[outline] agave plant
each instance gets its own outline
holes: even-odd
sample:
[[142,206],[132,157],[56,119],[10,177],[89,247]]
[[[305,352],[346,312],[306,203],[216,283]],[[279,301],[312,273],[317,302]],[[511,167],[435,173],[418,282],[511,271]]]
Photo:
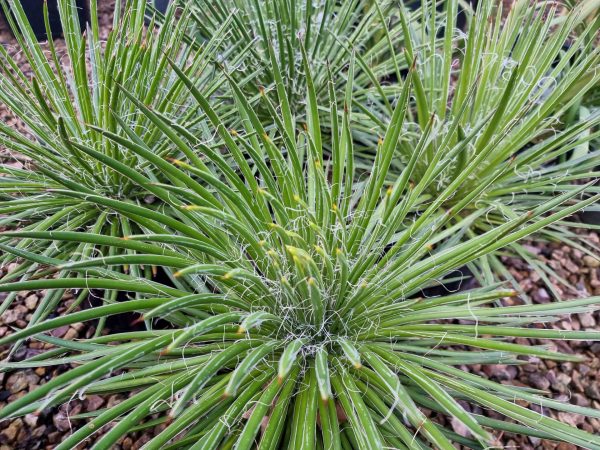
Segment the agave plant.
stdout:
[[[600,153],[593,143],[599,132],[600,116],[596,110],[570,120],[562,120],[566,113],[600,85],[600,48],[595,45],[598,38],[598,21],[586,21],[597,2],[582,2],[564,15],[558,15],[559,8],[552,2],[533,2],[516,0],[507,14],[493,2],[481,2],[476,12],[466,10],[468,27],[465,34],[455,30],[458,1],[449,1],[441,20],[412,20],[410,11],[401,8],[400,23],[403,27],[407,64],[415,64],[414,90],[396,155],[392,162],[391,174],[401,173],[411,162],[417,148],[426,147],[414,164],[413,176],[417,181],[433,169],[439,176],[421,192],[422,203],[414,208],[417,215],[441,196],[448,199],[438,205],[444,211],[460,205],[464,212],[451,223],[458,224],[465,216],[471,219],[454,238],[470,238],[518,216],[551,198],[558,191],[578,189],[577,185],[598,177],[597,166]],[[361,136],[362,141],[370,139],[371,143],[364,149],[356,148],[367,168],[375,157],[375,142],[393,118],[388,106],[377,94],[359,108],[379,125],[379,132]],[[574,229],[577,223],[562,221],[542,229],[534,239],[561,241],[593,255],[600,254],[600,249],[582,245]],[[490,253],[469,266],[482,283],[503,277],[518,285],[504,266],[499,253]],[[520,243],[513,243],[504,252],[525,259],[549,285],[557,298],[560,294],[549,281],[551,277],[566,284],[552,269],[539,262]],[[464,205],[464,198],[485,185],[485,194]],[[478,166],[463,183],[463,170],[471,164]],[[598,193],[598,187],[590,186],[586,193]],[[387,86],[387,92],[393,92],[395,86]],[[447,197],[448,188],[455,194]]]
[[[0,339],[0,345],[30,338],[52,343],[55,349],[22,362],[4,362],[3,370],[71,363],[78,365],[0,410],[0,418],[14,417],[68,401],[75,395],[131,392],[129,399],[87,416],[89,421],[57,446],[57,450],[71,449],[97,432],[103,432],[91,449],[108,449],[131,430],[163,423],[165,427],[144,449],[279,449],[416,449],[435,448],[453,450],[455,442],[477,450],[495,445],[494,429],[573,443],[587,449],[600,449],[600,438],[523,407],[520,399],[556,410],[600,417],[599,411],[545,398],[539,391],[496,383],[461,369],[464,364],[515,364],[532,357],[572,361],[580,358],[554,352],[544,346],[516,344],[510,338],[559,339],[600,339],[600,332],[558,330],[528,326],[547,323],[559,315],[593,310],[600,301],[597,297],[543,305],[497,306],[502,298],[516,294],[497,285],[435,298],[415,298],[415,294],[435,278],[561,220],[600,197],[559,208],[587,188],[569,189],[549,201],[467,240],[452,241],[447,235],[468,223],[470,215],[455,226],[448,226],[478,194],[470,194],[456,208],[441,213],[439,206],[456,193],[448,189],[414,220],[410,218],[426,187],[439,182],[440,173],[433,171],[415,179],[414,167],[427,149],[423,144],[389,187],[390,169],[404,126],[415,68],[408,73],[391,122],[377,147],[375,160],[368,174],[356,173],[352,131],[353,76],[346,90],[341,121],[332,109],[331,157],[324,152],[317,97],[305,52],[307,130],[292,134],[281,120],[266,129],[239,86],[229,78],[245,126],[234,139],[210,101],[176,63],[172,66],[204,113],[222,146],[217,151],[206,145],[197,148],[202,158],[169,161],[111,130],[94,127],[94,131],[152,166],[151,170],[182,183],[158,183],[114,158],[82,146],[80,151],[158,197],[171,199],[162,210],[105,195],[62,189],[55,195],[84,200],[104,212],[146,219],[144,233],[116,237],[87,232],[25,230],[3,234],[13,239],[104,244],[120,254],[79,258],[63,254],[54,257],[7,246],[6,251],[47,267],[48,277],[0,284],[0,292],[40,289],[97,289],[136,293],[138,298],[108,304],[40,322]],[[57,327],[128,312],[141,314],[147,330],[119,333],[73,342],[43,334]],[[181,285],[161,283],[113,270],[122,265],[161,265],[174,272]],[[173,146],[195,138],[138,102],[137,111],[153,123]],[[457,418],[470,433],[467,438],[430,419],[424,409]],[[469,412],[465,402],[502,413],[507,420],[496,420]],[[478,166],[470,161],[465,167],[463,183]],[[443,155],[444,145],[434,151]]]
[[[142,102],[170,123],[170,128],[184,127],[193,130],[201,120],[197,108],[189,108],[188,94],[183,84],[171,69],[167,59],[192,63],[185,69],[205,95],[211,96],[224,81],[212,76],[214,56],[220,37],[208,42],[200,49],[193,45],[185,35],[186,20],[174,20],[172,11],[160,29],[144,25],[146,2],[142,0],[128,2],[128,8],[122,11],[117,1],[114,27],[105,40],[100,36],[95,1],[91,2],[91,20],[84,35],[80,34],[77,12],[73,2],[61,0],[59,4],[65,37],[64,46],[59,48],[52,40],[41,44],[37,42],[19,2],[11,2],[12,14],[8,14],[24,61],[32,68],[29,74],[17,66],[7,48],[0,46],[0,100],[28,127],[25,133],[0,123],[0,142],[12,155],[29,159],[22,169],[4,164],[0,166],[0,212],[5,215],[0,221],[2,227],[36,231],[63,231],[84,230],[107,236],[118,236],[139,232],[146,228],[141,217],[110,214],[93,203],[57,194],[61,189],[93,195],[101,195],[135,204],[154,201],[150,192],[120,174],[102,162],[101,156],[114,159],[157,182],[169,173],[152,174],[153,167],[133,153],[106,138],[93,127],[101,127],[162,157],[179,157],[185,151],[192,160],[198,159],[183,146],[172,146],[146,116],[136,110],[136,102]],[[48,248],[27,240],[17,245],[50,257],[86,258],[95,254],[112,254],[115,248],[93,243],[64,242]],[[47,292],[34,318],[34,322],[53,310],[64,290]],[[35,272],[35,264],[23,261],[8,279],[28,277]],[[2,304],[0,311],[5,311],[14,299],[12,294]],[[5,265],[14,258],[6,253],[1,259]],[[96,157],[90,157],[81,147],[95,151]],[[44,14],[49,28],[47,7],[44,3]],[[203,139],[202,129],[197,129],[197,139]],[[83,290],[76,305],[88,294]],[[3,238],[2,245],[9,244],[9,240]],[[149,265],[144,271],[151,276]]]

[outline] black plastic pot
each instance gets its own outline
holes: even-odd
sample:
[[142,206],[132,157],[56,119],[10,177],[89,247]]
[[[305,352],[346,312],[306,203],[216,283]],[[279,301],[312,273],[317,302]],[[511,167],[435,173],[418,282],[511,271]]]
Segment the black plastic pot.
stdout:
[[153,3],[155,8],[160,12],[164,14],[166,12],[170,2],[170,0],[154,0]]
[[586,224],[595,225],[600,225],[600,211],[584,211],[578,214],[581,221],[582,222]]
[[[113,333],[140,331],[146,330],[141,314],[137,312],[125,312],[108,316],[104,326]],[[104,294],[103,290],[91,289],[87,297],[81,304],[83,309],[89,309],[99,307],[105,304],[103,300]],[[158,267],[156,272],[150,280],[166,286],[174,288],[176,287],[172,280],[162,268]],[[169,329],[170,323],[162,319],[153,319],[153,329],[158,330]],[[117,295],[116,301],[126,301],[132,299],[133,293],[129,292],[120,291]],[[98,324],[97,319],[92,324]]]
[[[466,14],[463,7],[459,3],[459,6],[456,25],[461,30],[466,31],[467,29],[467,22],[465,14]],[[479,3],[479,0],[469,0],[468,2],[473,10],[476,11]]]
[[[48,38],[44,21],[43,0],[21,0],[21,4],[36,37],[39,41],[47,40]],[[52,38],[60,37],[62,34],[62,30],[57,0],[47,0],[49,21]],[[85,23],[89,17],[89,8],[87,0],[76,0],[81,30],[85,30]],[[3,16],[5,11],[1,8]]]
[[[464,8],[462,4],[458,4],[458,11],[456,23],[456,27],[464,31],[466,30],[467,21],[466,20]],[[411,1],[405,2],[405,6],[411,10],[415,10],[422,7],[422,0],[413,0]],[[472,9],[476,11],[480,0],[467,0],[467,2],[471,7]],[[445,2],[439,2],[437,6],[437,10],[441,12],[445,9]]]
[[434,281],[431,285],[421,290],[420,295],[417,296],[428,298],[433,297],[445,296],[475,287],[476,283],[471,270],[466,265],[459,268],[444,276],[442,279]]
[[[170,0],[147,0],[147,3],[152,5],[157,11],[164,15],[166,12],[170,3]],[[151,21],[151,17],[153,13],[152,9],[147,6],[145,14],[146,15],[145,20],[146,25],[149,25]]]

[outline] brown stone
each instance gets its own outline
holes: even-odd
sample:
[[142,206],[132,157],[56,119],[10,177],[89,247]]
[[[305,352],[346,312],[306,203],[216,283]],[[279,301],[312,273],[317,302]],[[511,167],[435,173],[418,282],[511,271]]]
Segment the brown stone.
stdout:
[[39,383],[40,379],[33,371],[30,370],[26,371],[22,371],[16,372],[8,377],[6,384],[7,390],[13,394],[15,394],[19,392],[29,388],[30,391]]
[[583,263],[588,267],[592,268],[596,268],[600,267],[600,259],[597,258],[590,255],[585,255],[583,258]]
[[21,419],[16,419],[12,421],[5,429],[0,432],[0,442],[5,443],[11,443],[15,441],[19,433],[23,426]]

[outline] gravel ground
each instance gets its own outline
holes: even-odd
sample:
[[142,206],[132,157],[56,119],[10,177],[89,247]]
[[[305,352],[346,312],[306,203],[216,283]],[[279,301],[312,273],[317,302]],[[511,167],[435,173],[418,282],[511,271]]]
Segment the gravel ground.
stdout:
[[[551,361],[533,361],[520,367],[501,365],[465,367],[462,368],[506,384],[527,385],[546,391],[555,399],[600,409],[600,343],[577,342],[565,343],[544,343],[556,346],[561,351],[583,355],[587,358],[583,363],[558,363]],[[118,394],[105,398],[93,395],[71,401],[68,405],[44,410],[38,415],[30,414],[22,418],[0,423],[0,450],[18,450],[53,449],[75,427],[81,426],[85,421],[71,419],[72,415],[108,407],[121,401],[125,396]],[[578,250],[556,244],[544,245],[531,243],[529,250],[537,254],[574,288],[568,289],[557,285],[567,299],[584,294],[600,295],[600,261],[585,255]],[[68,369],[69,365],[0,374],[0,408]],[[11,309],[0,318],[0,337],[10,332],[11,327],[24,327],[40,299],[36,293],[22,292]],[[545,303],[550,301],[550,295],[535,272],[520,260],[506,260],[513,275],[534,302]],[[497,436],[505,448],[545,450],[575,450],[576,446],[507,434]],[[600,312],[568,316],[553,326],[567,330],[592,329],[600,330]],[[138,431],[121,440],[116,450],[138,449],[160,430],[160,426],[143,431]],[[550,413],[560,420],[593,433],[600,433],[600,420],[583,418],[569,413]],[[93,325],[79,324],[71,327],[64,327],[53,332],[55,336],[70,339],[91,337],[95,330]],[[4,22],[0,22],[0,43],[9,48],[16,61],[21,63],[23,70],[27,69]],[[38,342],[30,342],[19,349],[13,359],[21,360],[44,351],[50,345]],[[105,35],[112,22],[111,13],[115,0],[100,2],[101,27]],[[22,124],[0,104],[0,119],[14,127],[24,129]],[[17,166],[28,163],[15,155],[10,155],[0,147],[0,158]],[[585,235],[590,243],[600,245],[598,234],[590,232]],[[57,314],[64,312],[74,299],[67,296]],[[464,435],[465,431],[460,424],[452,422],[455,431]],[[540,344],[538,340],[517,339],[517,343]],[[87,441],[77,448],[89,448],[93,442]],[[56,46],[64,49],[64,44],[57,39]],[[539,405],[531,404],[533,410],[540,411]]]
[[[580,363],[547,361],[536,361],[520,366],[493,365],[462,368],[505,384],[526,385],[548,392],[550,397],[562,401],[593,408],[600,409],[600,343],[581,341],[561,342],[520,338],[515,340],[517,343],[534,345],[547,344],[564,353],[583,355],[586,359]],[[559,244],[532,244],[528,248],[538,256],[561,277],[569,282],[573,289],[565,289],[553,280],[556,287],[567,298],[595,295],[600,295],[600,260],[583,254],[580,250]],[[537,303],[549,303],[550,296],[539,276],[520,260],[513,259],[504,261],[511,266],[510,271],[519,282],[523,290]],[[551,449],[566,450],[575,450],[580,447],[570,444],[558,443],[507,434],[500,438],[506,448],[516,448],[526,450],[547,450]],[[576,414],[563,412],[557,413],[541,409],[539,405],[522,402],[523,406],[528,406],[533,410],[547,414],[564,422],[595,434],[600,434],[600,419],[582,417]],[[593,313],[574,314],[564,318],[553,325],[553,328],[568,330],[600,330],[600,310]],[[600,238],[596,232],[590,232],[585,234],[585,241],[596,246],[600,245]],[[489,415],[495,418],[501,419],[501,415]],[[460,433],[460,426],[455,430]]]

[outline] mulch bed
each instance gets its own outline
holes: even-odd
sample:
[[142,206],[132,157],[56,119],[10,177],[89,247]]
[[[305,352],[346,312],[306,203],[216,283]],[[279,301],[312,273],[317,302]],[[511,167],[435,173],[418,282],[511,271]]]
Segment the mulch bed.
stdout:
[[[465,367],[461,368],[505,384],[527,385],[546,391],[554,399],[600,409],[600,342],[542,342],[553,345],[560,351],[586,356],[584,363],[559,363],[552,361],[532,361],[522,366],[493,365]],[[31,414],[24,417],[0,423],[0,450],[23,450],[52,449],[75,428],[81,426],[85,421],[70,419],[73,415],[112,406],[126,397],[121,394],[115,394],[107,398],[94,395],[86,396],[83,400],[75,399],[68,404],[55,408],[48,408],[37,415]],[[578,250],[559,244],[531,244],[528,249],[535,253],[574,288],[567,289],[557,284],[557,289],[563,292],[565,299],[585,295],[600,295],[600,261],[585,255]],[[68,365],[0,374],[0,408],[31,391],[69,368]],[[40,300],[37,293],[21,292],[9,311],[0,317],[0,337],[10,333],[11,327],[23,328]],[[537,274],[521,260],[513,259],[505,262],[526,293],[537,303],[550,302],[550,294]],[[576,450],[577,446],[506,434],[497,436],[505,448],[548,450]],[[565,318],[553,326],[565,330],[600,329],[600,312],[581,314],[575,314]],[[534,410],[551,415],[564,422],[593,433],[600,434],[600,420],[567,413],[542,412],[539,406],[523,404]],[[158,426],[134,433],[119,441],[116,450],[140,449],[162,426]],[[94,334],[95,326],[85,323],[59,329],[52,332],[55,336],[67,339],[88,338]],[[12,360],[22,360],[44,351],[51,346],[40,342],[29,342],[19,348]],[[0,43],[9,47],[17,63],[22,60],[12,37],[3,21],[0,25]],[[105,35],[111,24],[114,1],[102,1],[100,5],[101,27]],[[22,129],[23,125],[0,104],[0,120]],[[24,162],[0,149],[0,158],[17,166]],[[600,238],[596,232],[586,232],[585,239],[600,246]],[[74,299],[67,295],[57,313],[63,313]],[[458,422],[450,422],[457,433],[466,434],[465,429]],[[537,340],[517,339],[519,343],[536,345],[543,343]],[[475,408],[474,413],[485,413],[496,418],[503,417]],[[93,441],[87,441],[77,448],[90,448]],[[65,44],[57,40],[57,48]]]

